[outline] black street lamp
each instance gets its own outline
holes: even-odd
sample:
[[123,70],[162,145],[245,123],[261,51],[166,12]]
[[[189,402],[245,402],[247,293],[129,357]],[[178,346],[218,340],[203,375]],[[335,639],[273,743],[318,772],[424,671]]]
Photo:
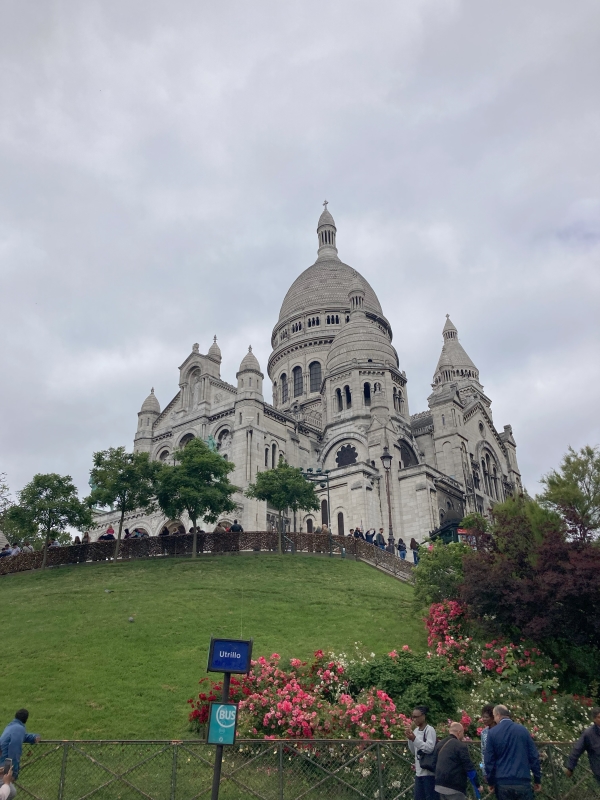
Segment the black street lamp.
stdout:
[[388,507],[389,527],[389,532],[388,543],[393,546],[394,542],[392,520],[392,515],[390,493],[390,482],[389,484],[391,466],[393,458],[389,452],[389,448],[386,444],[383,449],[383,453],[380,458],[385,472],[387,500]]

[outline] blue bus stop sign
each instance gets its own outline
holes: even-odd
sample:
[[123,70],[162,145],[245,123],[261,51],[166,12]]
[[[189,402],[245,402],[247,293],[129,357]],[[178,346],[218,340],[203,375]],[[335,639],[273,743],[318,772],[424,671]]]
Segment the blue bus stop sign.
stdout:
[[237,704],[231,703],[211,703],[210,705],[207,736],[207,743],[217,745],[233,745],[235,742],[237,723],[237,714],[238,708]]
[[250,671],[253,640],[244,640],[222,639],[211,638],[211,641],[208,660],[207,672],[217,672],[246,674]]

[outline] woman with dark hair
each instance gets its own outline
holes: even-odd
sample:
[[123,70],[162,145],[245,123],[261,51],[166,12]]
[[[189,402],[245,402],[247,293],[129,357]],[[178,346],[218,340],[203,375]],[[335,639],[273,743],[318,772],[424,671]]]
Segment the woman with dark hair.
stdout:
[[419,548],[420,546],[413,537],[410,542],[410,548],[413,553],[413,560],[415,565],[418,565],[419,561]]
[[494,719],[493,712],[494,704],[487,704],[482,708],[481,720],[485,726],[481,732],[481,769],[484,776],[485,776],[485,751],[489,730],[497,724]]
[[427,723],[428,708],[424,706],[414,707],[411,717],[413,722],[413,729],[407,735],[409,751],[415,755],[415,767],[416,773],[414,793],[414,800],[437,800],[435,788],[435,773],[421,766],[421,756],[433,753],[436,745],[436,733],[434,728]]

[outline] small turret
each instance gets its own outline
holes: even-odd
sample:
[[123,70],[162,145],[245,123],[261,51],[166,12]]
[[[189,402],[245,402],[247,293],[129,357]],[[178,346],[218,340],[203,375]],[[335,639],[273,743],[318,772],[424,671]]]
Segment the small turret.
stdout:
[[479,371],[465,351],[458,339],[458,332],[447,313],[443,333],[444,343],[434,376],[432,385],[435,390],[449,383],[471,382],[476,384],[478,389],[483,389],[479,383]]
[[334,220],[327,208],[328,201],[324,201],[324,210],[319,218],[317,230],[319,243],[318,254],[320,258],[328,257],[337,259],[336,234],[337,231]]
[[220,364],[222,360],[222,356],[220,348],[217,343],[217,337],[215,334],[213,342],[208,351],[208,357]]
[[260,365],[250,346],[249,345],[248,352],[243,358],[236,376],[238,380],[238,392],[237,399],[262,399],[262,383],[264,376],[261,370]]
[[138,426],[135,438],[135,450],[149,450],[153,433],[153,426],[161,411],[159,402],[154,393],[154,388],[153,386],[150,393],[144,401],[138,414]]

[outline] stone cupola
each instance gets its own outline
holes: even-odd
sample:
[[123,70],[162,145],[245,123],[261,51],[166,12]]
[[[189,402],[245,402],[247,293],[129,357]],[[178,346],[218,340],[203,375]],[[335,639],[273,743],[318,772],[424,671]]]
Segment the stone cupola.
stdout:
[[324,209],[319,219],[317,230],[319,244],[318,253],[319,258],[337,258],[336,235],[337,231],[333,217],[327,208],[328,202],[324,201]]
[[239,370],[236,375],[238,382],[237,400],[250,399],[262,400],[262,383],[264,376],[261,370],[260,365],[250,346],[249,345],[248,352],[242,360]]

